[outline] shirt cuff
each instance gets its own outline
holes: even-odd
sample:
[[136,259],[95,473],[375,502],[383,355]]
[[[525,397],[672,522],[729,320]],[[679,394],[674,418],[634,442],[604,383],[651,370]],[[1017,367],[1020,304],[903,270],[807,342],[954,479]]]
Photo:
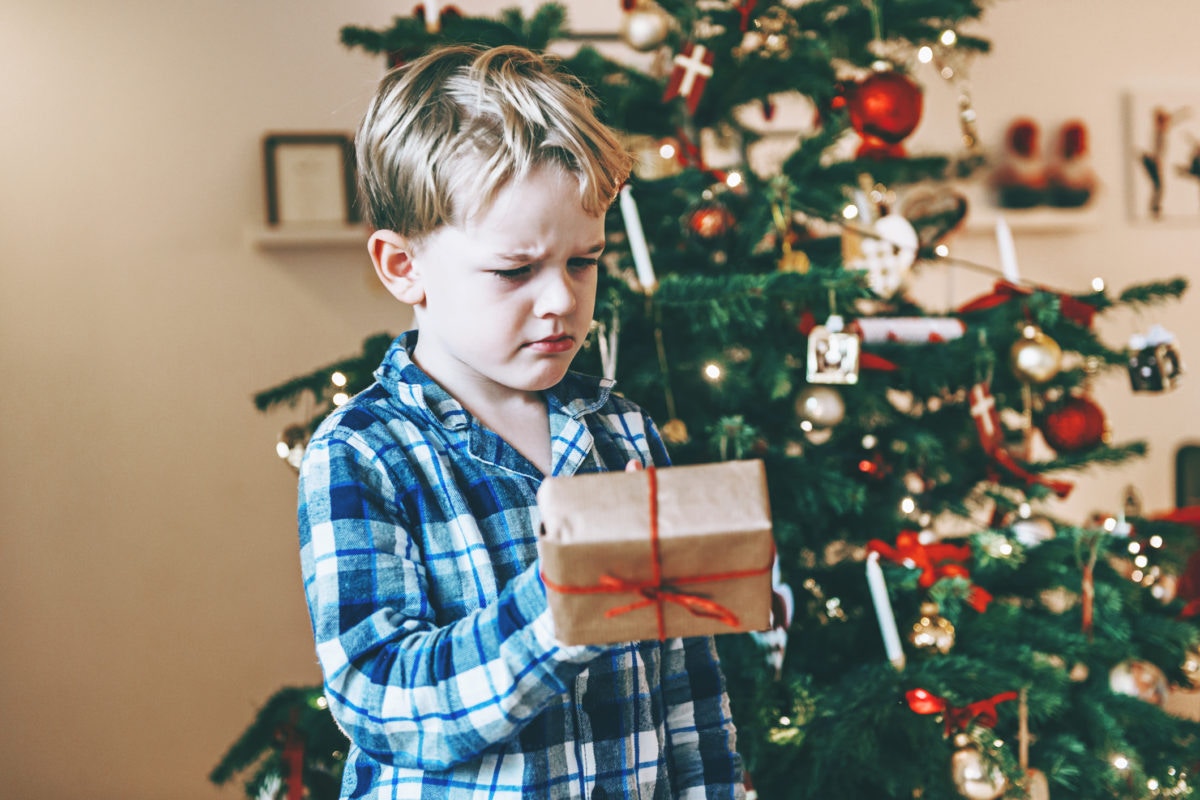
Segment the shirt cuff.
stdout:
[[540,646],[556,660],[571,663],[584,663],[593,659],[608,649],[602,646],[582,645],[566,645],[559,641],[555,633],[554,623],[547,601],[546,588],[540,576],[540,562],[535,562],[526,572],[516,577],[512,583],[516,605],[519,613],[527,625],[527,630],[536,640]]

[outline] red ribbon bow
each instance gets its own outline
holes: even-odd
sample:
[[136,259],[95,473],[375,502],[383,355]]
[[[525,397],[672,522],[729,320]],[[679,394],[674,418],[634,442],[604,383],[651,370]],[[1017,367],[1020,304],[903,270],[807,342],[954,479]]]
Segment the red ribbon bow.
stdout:
[[905,695],[911,710],[919,714],[930,714],[943,713],[945,717],[946,736],[957,730],[964,730],[973,721],[988,728],[995,727],[998,717],[996,707],[998,703],[1018,699],[1017,691],[1009,691],[960,707],[951,706],[946,700],[920,687],[909,690]]
[[762,568],[679,577],[668,580],[663,578],[659,540],[657,474],[654,465],[644,469],[649,485],[650,533],[652,577],[647,581],[631,581],[604,574],[595,586],[567,586],[550,581],[543,572],[541,578],[547,589],[568,594],[608,594],[631,593],[639,595],[643,599],[610,609],[604,615],[609,618],[653,605],[656,611],[656,625],[659,641],[666,638],[664,618],[665,604],[669,602],[679,605],[695,616],[716,619],[731,627],[739,626],[739,619],[731,610],[708,598],[680,590],[679,585],[716,582],[761,575],[771,571],[774,561],[774,551],[766,566]]
[[[964,314],[991,309],[1016,298],[1031,296],[1035,290],[1050,291],[1039,287],[1027,287],[1018,285],[1005,280],[998,280],[991,294],[981,296],[960,307],[957,313]],[[1066,294],[1055,293],[1060,302],[1060,309],[1063,316],[1086,328],[1090,328],[1097,309],[1094,306]]]
[[971,557],[971,549],[967,546],[958,546],[938,543],[927,545],[920,542],[917,533],[910,531],[899,533],[894,547],[880,540],[874,539],[869,541],[867,546],[869,551],[876,552],[894,562],[910,568],[920,569],[922,573],[918,584],[927,589],[941,577],[962,575],[969,578],[969,574],[960,564],[950,565],[943,563],[947,561],[963,562]]
[[[922,544],[917,534],[909,530],[898,535],[895,547],[880,540],[868,541],[868,549],[900,565],[922,570],[919,585],[926,589],[942,578],[960,577],[970,581],[970,572],[960,563],[971,557],[970,547],[944,544]],[[988,591],[977,585],[972,585],[966,602],[979,613],[984,613],[993,598]]]

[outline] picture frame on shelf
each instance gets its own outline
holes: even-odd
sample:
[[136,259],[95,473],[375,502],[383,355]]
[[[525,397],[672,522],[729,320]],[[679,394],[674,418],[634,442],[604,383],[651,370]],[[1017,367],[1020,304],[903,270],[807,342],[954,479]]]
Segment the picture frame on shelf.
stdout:
[[351,226],[361,221],[356,195],[356,170],[353,138],[342,132],[275,132],[263,136],[263,156],[266,202],[266,222],[270,228],[329,228]]

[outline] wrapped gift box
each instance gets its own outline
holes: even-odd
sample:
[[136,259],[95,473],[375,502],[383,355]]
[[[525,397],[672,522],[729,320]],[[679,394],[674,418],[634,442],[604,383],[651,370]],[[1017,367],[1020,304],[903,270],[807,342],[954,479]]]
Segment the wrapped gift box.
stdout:
[[770,627],[774,546],[764,467],[758,460],[594,474],[545,479],[537,495],[543,523],[538,543],[544,581],[559,640],[567,644],[603,644],[636,640],[764,630]]

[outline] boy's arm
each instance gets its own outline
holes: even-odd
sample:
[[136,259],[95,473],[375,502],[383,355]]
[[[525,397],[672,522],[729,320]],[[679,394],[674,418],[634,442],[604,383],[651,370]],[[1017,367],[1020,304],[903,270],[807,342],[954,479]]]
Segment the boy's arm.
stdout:
[[558,645],[536,565],[513,579],[494,603],[451,624],[439,628],[429,601],[425,567],[413,539],[395,517],[397,488],[370,449],[336,439],[318,439],[308,447],[300,481],[299,528],[305,589],[331,712],[352,741],[380,762],[437,771],[476,758],[483,750],[506,739],[568,688],[571,680],[601,649]]
[[742,760],[736,750],[736,737],[714,640],[711,636],[668,640],[663,645],[663,687],[667,713],[666,725],[670,751],[673,796],[685,800],[710,800],[745,797]]
[[[666,723],[672,769],[673,795],[684,800],[710,800],[714,798],[745,798],[742,760],[736,750],[736,736],[714,640],[710,637],[667,640],[664,644],[662,668],[664,698],[667,709]],[[654,463],[661,466],[670,465],[670,460],[655,424],[646,417],[647,438]]]

